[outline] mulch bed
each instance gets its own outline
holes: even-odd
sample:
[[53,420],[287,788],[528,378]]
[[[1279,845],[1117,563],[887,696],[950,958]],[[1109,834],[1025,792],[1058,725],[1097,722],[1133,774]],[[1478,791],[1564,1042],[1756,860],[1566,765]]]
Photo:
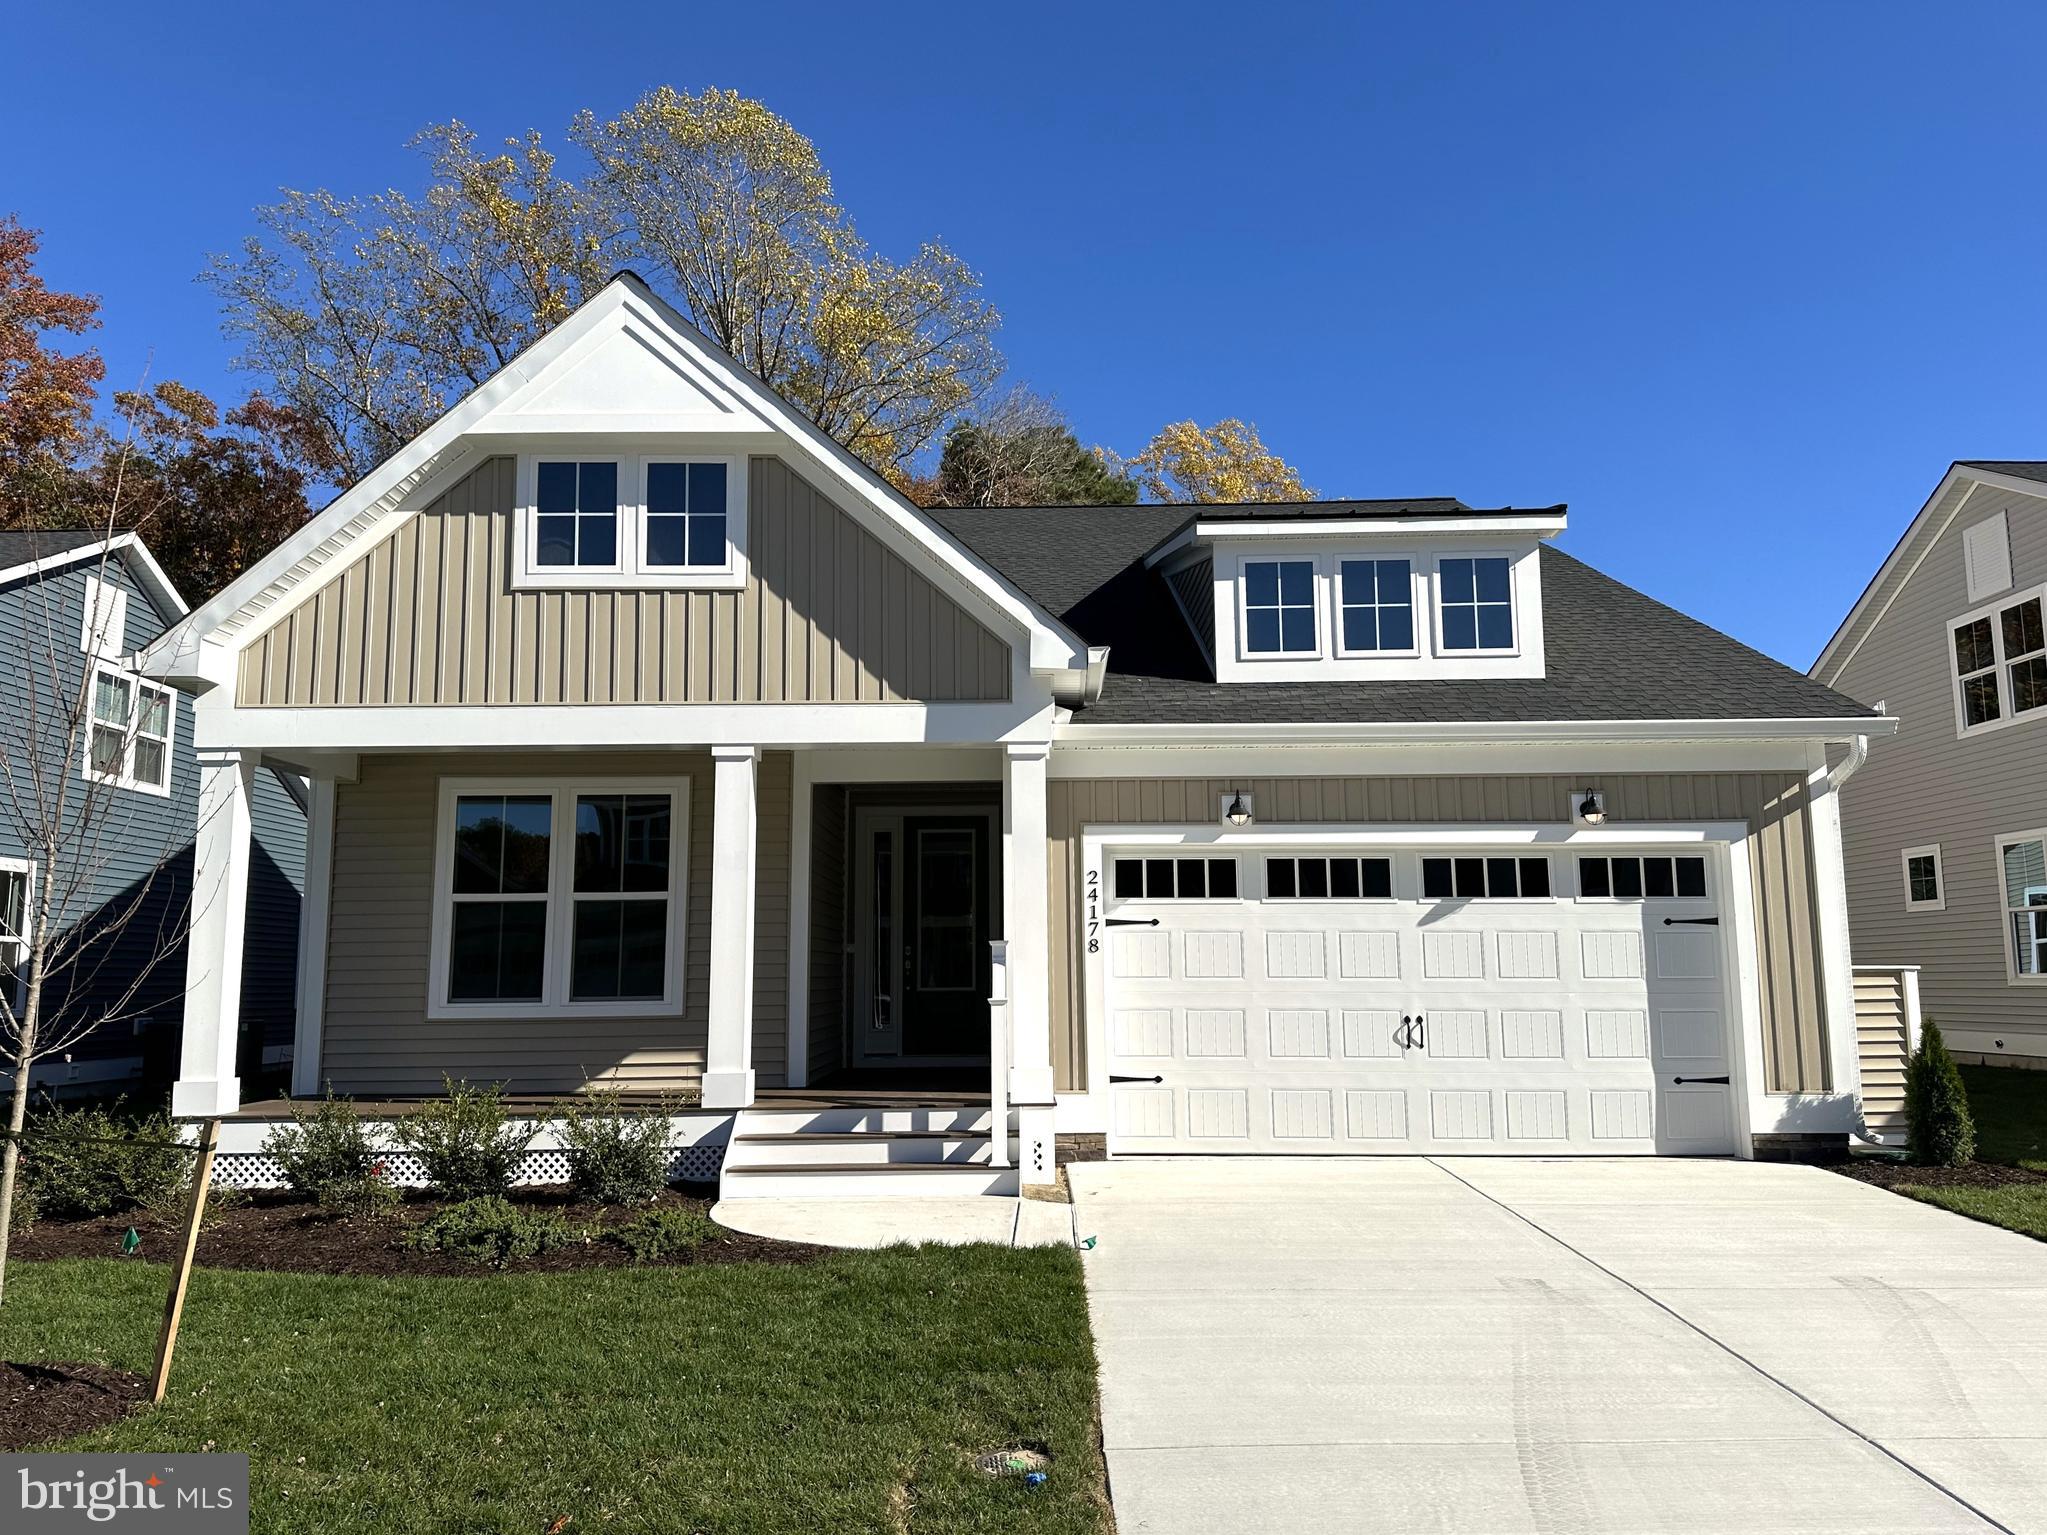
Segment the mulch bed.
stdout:
[[1961,1187],[1990,1188],[2047,1183],[2047,1176],[2024,1168],[1996,1163],[1972,1163],[1959,1167],[1918,1166],[1908,1162],[1873,1158],[1856,1158],[1832,1165],[1834,1170],[1855,1179],[1890,1189],[1906,1185],[1921,1187]]
[[[405,1231],[447,1207],[444,1201],[413,1195],[387,1217],[354,1217],[321,1211],[302,1198],[281,1192],[258,1192],[209,1212],[198,1243],[196,1263],[219,1269],[358,1276],[474,1276],[499,1272],[538,1273],[635,1266],[625,1247],[601,1234],[654,1207],[673,1206],[707,1212],[714,1199],[670,1190],[652,1204],[625,1209],[578,1204],[565,1187],[518,1189],[512,1199],[522,1207],[557,1209],[573,1227],[593,1232],[589,1239],[496,1268],[455,1254],[415,1251],[402,1245]],[[182,1234],[178,1222],[139,1212],[76,1221],[40,1220],[16,1236],[15,1256],[28,1260],[119,1256],[122,1239],[132,1225],[142,1239],[137,1259],[167,1263],[175,1257]],[[719,1229],[721,1234],[689,1252],[650,1261],[646,1266],[693,1266],[738,1263],[809,1263],[830,1250]]]
[[148,1382],[139,1374],[95,1364],[66,1362],[22,1364],[0,1361],[0,1452],[13,1452],[63,1439],[115,1422],[146,1405]]

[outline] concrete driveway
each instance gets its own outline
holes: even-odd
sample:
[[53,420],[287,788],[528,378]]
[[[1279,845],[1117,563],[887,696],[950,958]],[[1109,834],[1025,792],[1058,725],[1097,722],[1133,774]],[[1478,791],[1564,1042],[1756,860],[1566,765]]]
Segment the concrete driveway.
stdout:
[[1816,1169],[1710,1161],[1167,1159],[1072,1166],[1079,1233],[1100,1239],[1084,1261],[1103,1374],[1104,1430],[1114,1504],[1122,1533],[1615,1532],[2047,1531],[2047,1247]]

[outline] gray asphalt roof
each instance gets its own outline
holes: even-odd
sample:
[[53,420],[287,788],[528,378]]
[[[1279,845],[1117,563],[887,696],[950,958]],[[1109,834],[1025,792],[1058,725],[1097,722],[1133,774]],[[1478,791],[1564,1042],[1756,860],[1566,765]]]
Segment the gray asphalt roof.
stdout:
[[9,569],[101,541],[106,535],[104,530],[83,529],[79,530],[0,530],[0,569]]
[[1981,461],[1957,461],[1961,467],[1975,468],[2043,482],[2047,482],[2047,461],[2015,461],[1985,460]]
[[1074,715],[1076,724],[1632,720],[1855,717],[1875,712],[1548,545],[1541,551],[1547,676],[1537,679],[1217,684],[1161,577],[1142,566],[1140,558],[1188,518],[1183,506],[933,511],[953,534],[1094,645],[1110,646],[1108,674],[1101,700]]

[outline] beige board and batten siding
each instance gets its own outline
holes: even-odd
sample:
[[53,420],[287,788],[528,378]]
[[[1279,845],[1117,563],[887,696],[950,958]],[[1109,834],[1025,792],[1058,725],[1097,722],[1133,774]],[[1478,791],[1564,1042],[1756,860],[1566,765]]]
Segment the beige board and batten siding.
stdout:
[[517,461],[501,455],[484,462],[353,562],[241,651],[236,701],[243,707],[633,703],[1003,701],[1011,695],[1009,646],[777,458],[753,457],[748,474],[747,584],[740,591],[513,591],[510,580]]
[[1770,1092],[1816,1092],[1830,1089],[1806,783],[1802,775],[1782,772],[1618,775],[1592,772],[1561,776],[1536,775],[1440,777],[1188,779],[1055,779],[1050,786],[1049,813],[1054,1044],[1057,1085],[1068,1092],[1086,1088],[1083,962],[1075,947],[1082,876],[1081,831],[1086,825],[1213,824],[1221,794],[1250,790],[1261,824],[1554,823],[1572,790],[1604,789],[1612,822],[1746,821],[1757,926],[1766,1083]]
[[[593,1080],[632,1090],[663,1090],[693,1085],[701,1077],[706,1046],[714,787],[708,753],[669,753],[363,756],[357,781],[337,787],[320,1070],[321,1084],[354,1096],[438,1091],[443,1076],[504,1084],[514,1092],[567,1092]],[[685,893],[684,1000],[681,1015],[625,1018],[428,1019],[427,1014],[436,830],[440,777],[555,778],[578,776],[682,775],[691,780]],[[758,769],[758,862],[753,1063],[763,1086],[781,1083],[786,1056],[791,756],[765,752]]]
[[[2002,511],[2007,518],[2015,593],[2047,584],[2047,501],[2020,493],[1980,485],[1892,599],[1832,686],[1859,699],[1882,703],[1900,721],[1896,736],[1875,742],[1867,762],[1842,790],[1843,846],[1855,959],[1865,964],[1920,964],[1922,1016],[1970,1035],[1959,1047],[1988,1052],[2001,1037],[2009,1054],[2047,1054],[2047,984],[2013,984],[2008,976],[2002,882],[1992,845],[1998,836],[2047,826],[2047,714],[1986,732],[1957,737],[1950,621],[1997,598],[1969,598],[1962,545],[1966,529]],[[1945,909],[1907,911],[1902,859],[1904,849],[1940,845]]]

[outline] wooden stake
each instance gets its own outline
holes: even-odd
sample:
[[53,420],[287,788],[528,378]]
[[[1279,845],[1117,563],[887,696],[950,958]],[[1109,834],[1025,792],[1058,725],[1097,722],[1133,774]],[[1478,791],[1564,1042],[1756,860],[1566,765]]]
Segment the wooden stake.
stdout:
[[152,1382],[152,1403],[161,1403],[166,1393],[169,1373],[213,1167],[220,1123],[218,1119],[207,1119],[202,1125],[196,1166],[193,1175],[184,1240],[167,1300]]

